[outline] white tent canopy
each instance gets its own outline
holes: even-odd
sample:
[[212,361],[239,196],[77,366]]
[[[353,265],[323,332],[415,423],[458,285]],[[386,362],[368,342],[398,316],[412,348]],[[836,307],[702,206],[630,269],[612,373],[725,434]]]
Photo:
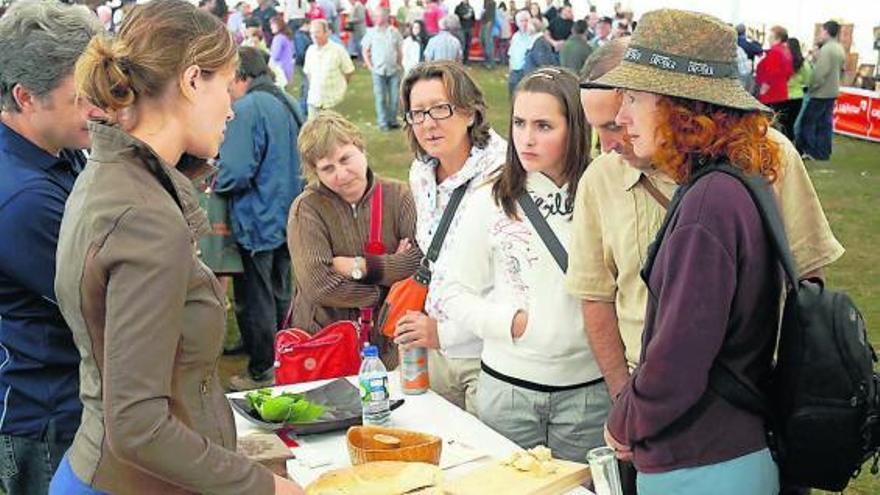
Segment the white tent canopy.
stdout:
[[[646,11],[661,8],[677,8],[704,12],[718,17],[733,24],[742,23],[752,27],[764,26],[766,30],[777,24],[786,28],[791,36],[796,37],[807,46],[813,43],[815,24],[833,19],[839,22],[854,24],[853,46],[852,50],[858,53],[861,63],[877,63],[877,53],[873,48],[874,39],[873,28],[880,25],[880,0],[699,0],[623,0],[620,5],[633,11],[636,19]],[[592,0],[600,13],[613,12],[614,0]],[[574,0],[573,5],[579,1]]]

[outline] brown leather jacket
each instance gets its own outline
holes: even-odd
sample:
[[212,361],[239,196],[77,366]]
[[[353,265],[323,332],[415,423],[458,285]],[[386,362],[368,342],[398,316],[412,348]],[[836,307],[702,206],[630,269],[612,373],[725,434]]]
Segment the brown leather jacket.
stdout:
[[81,424],[68,455],[73,469],[79,478],[96,489],[115,494],[180,494],[187,493],[246,494],[272,494],[275,486],[269,470],[235,453],[236,439],[233,417],[216,372],[225,326],[225,298],[214,275],[196,256],[195,244],[208,225],[189,178],[183,174],[207,167],[192,161],[169,167],[145,144],[111,125],[89,124],[94,146],[88,163],[69,197],[59,237],[55,288],[62,313],[71,328],[81,356],[81,397],[84,408]]

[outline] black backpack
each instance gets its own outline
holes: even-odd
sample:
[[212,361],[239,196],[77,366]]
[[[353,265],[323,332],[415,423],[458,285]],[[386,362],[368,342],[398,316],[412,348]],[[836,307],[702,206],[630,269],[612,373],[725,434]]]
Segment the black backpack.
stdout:
[[876,474],[880,457],[880,376],[873,370],[877,357],[867,338],[865,323],[858,309],[846,294],[827,289],[819,279],[799,280],[773,192],[763,177],[747,175],[728,163],[713,163],[699,169],[688,184],[678,189],[651,250],[650,263],[684,193],[702,176],[717,171],[733,176],[745,185],[756,205],[775,251],[785,272],[787,290],[775,361],[767,383],[744,383],[717,359],[710,373],[709,388],[733,405],[763,416],[766,420],[768,444],[779,467],[783,484],[840,492],[859,473],[864,462],[873,456],[874,462],[871,472]]

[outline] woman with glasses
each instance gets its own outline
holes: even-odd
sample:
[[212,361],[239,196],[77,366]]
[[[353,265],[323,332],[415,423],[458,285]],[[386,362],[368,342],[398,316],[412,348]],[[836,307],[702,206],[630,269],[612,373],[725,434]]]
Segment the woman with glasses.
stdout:
[[450,259],[447,253],[457,243],[460,220],[468,215],[470,196],[504,162],[507,144],[489,125],[485,100],[479,87],[459,63],[447,61],[420,63],[408,73],[402,85],[401,99],[410,147],[416,155],[410,171],[410,183],[417,210],[416,241],[423,251],[428,250],[441,218],[456,188],[463,187],[464,196],[456,211],[435,263],[424,312],[412,312],[398,320],[396,342],[406,348],[419,347],[429,349],[429,371],[431,388],[451,402],[472,413],[476,414],[475,399],[482,342],[472,331],[449,320],[444,296],[437,290],[446,275]]
[[579,300],[566,292],[564,284],[576,186],[587,164],[589,129],[580,105],[578,81],[574,74],[562,68],[541,68],[524,77],[516,89],[511,115],[507,162],[490,181],[475,191],[460,229],[460,241],[452,248],[446,284],[441,288],[450,320],[483,338],[482,372],[478,382],[478,416],[483,422],[524,448],[547,445],[555,458],[583,462],[589,449],[603,445],[603,427],[611,402],[600,371],[587,342]]

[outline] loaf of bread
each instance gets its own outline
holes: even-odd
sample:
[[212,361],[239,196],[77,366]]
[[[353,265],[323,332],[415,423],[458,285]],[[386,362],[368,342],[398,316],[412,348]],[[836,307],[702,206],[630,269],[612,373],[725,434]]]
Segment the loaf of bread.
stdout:
[[[436,488],[442,484],[442,471],[435,465],[424,463],[412,463],[392,461],[381,461],[368,463],[328,472],[322,475],[315,481],[306,487],[306,495],[400,495],[424,488]],[[420,494],[427,495],[433,491],[419,491]],[[437,490],[432,493],[442,494],[442,490]]]

